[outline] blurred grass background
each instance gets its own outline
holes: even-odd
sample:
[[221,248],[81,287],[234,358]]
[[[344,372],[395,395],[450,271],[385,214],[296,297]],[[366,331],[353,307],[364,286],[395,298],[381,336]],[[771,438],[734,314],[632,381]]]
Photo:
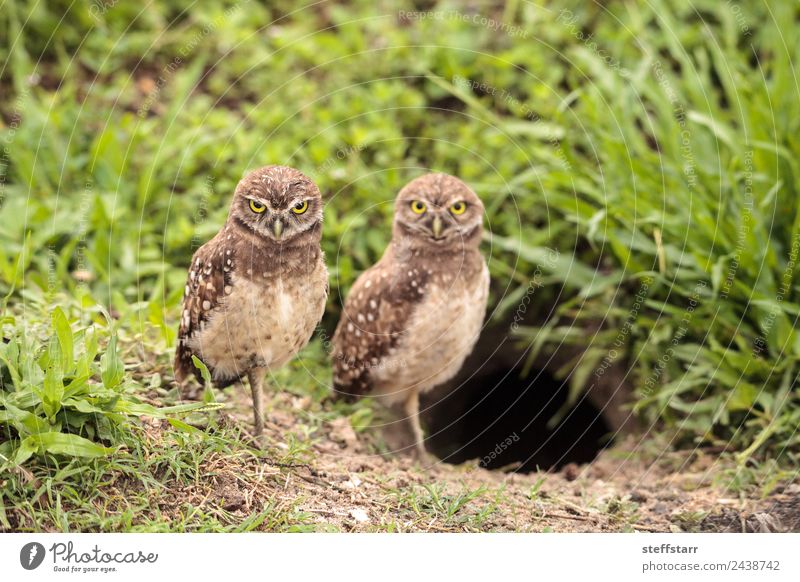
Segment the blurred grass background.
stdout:
[[[4,296],[3,338],[28,338],[33,353],[48,352],[52,305],[61,305],[77,334],[94,323],[105,343],[113,332],[121,338],[129,383],[143,388],[171,379],[170,351],[174,346],[179,301],[190,256],[224,221],[232,189],[247,170],[273,162],[297,166],[317,181],[326,199],[324,244],[331,270],[331,293],[325,328],[335,325],[343,291],[380,256],[389,238],[393,196],[405,182],[426,170],[450,172],[469,182],[486,203],[494,323],[507,326],[538,267],[544,273],[531,310],[546,315],[517,329],[515,339],[535,355],[564,343],[586,348],[567,372],[576,395],[611,363],[623,365],[637,394],[636,410],[648,425],[673,431],[676,444],[709,443],[736,450],[744,461],[756,453],[797,465],[800,418],[797,253],[800,246],[799,160],[800,89],[793,65],[800,56],[798,5],[788,2],[574,2],[323,2],[305,7],[289,2],[227,1],[205,6],[181,0],[142,3],[15,0],[4,4],[0,16],[2,183],[0,218],[0,295]],[[307,351],[324,370],[324,336]],[[48,417],[35,394],[26,401],[32,414]],[[21,365],[18,355],[6,353],[5,368]],[[6,369],[5,391],[20,390]],[[43,374],[56,358],[39,358]],[[99,306],[117,320],[112,331]]]

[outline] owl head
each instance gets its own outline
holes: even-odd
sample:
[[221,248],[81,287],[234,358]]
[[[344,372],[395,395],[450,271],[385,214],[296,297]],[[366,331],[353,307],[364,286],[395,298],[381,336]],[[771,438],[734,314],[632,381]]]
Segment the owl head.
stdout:
[[249,172],[237,185],[229,213],[228,222],[233,226],[253,233],[259,237],[280,245],[317,241],[321,238],[322,202],[320,190],[313,181],[296,169],[284,166],[272,165]]
[[459,248],[465,245],[478,245],[481,237],[484,207],[480,199],[464,182],[453,176],[441,173],[431,173],[417,178],[406,185],[399,193],[396,200],[394,220],[394,234],[415,247],[422,246],[437,249]]

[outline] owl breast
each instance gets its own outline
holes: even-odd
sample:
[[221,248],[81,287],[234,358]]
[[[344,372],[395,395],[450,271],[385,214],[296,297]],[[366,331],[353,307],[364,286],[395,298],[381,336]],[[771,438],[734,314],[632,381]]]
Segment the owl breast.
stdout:
[[480,333],[485,314],[489,283],[488,268],[483,264],[478,276],[468,279],[457,275],[450,277],[443,275],[436,276],[426,289],[424,300],[415,308],[403,337],[387,357],[383,358],[374,371],[375,394],[388,405],[404,400],[408,389],[416,387],[420,392],[425,392],[453,378],[462,366],[465,359],[471,352]]
[[190,346],[209,367],[215,380],[222,380],[240,376],[254,367],[276,369],[291,359],[306,345],[324,311],[327,291],[327,271],[321,261],[311,272],[292,276],[269,276],[260,280],[234,276],[232,290],[201,331],[192,338]]

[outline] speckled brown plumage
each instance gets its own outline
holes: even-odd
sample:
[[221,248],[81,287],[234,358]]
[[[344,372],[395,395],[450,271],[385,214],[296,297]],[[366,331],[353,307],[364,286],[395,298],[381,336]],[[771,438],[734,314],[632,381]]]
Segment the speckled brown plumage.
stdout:
[[[455,375],[472,349],[480,331],[487,301],[489,277],[485,262],[478,249],[482,233],[483,206],[477,196],[459,179],[443,174],[429,174],[413,181],[400,191],[397,197],[392,241],[380,261],[361,275],[349,292],[333,341],[333,385],[336,392],[350,398],[371,394],[390,405],[403,402],[421,453],[422,435],[418,420],[418,395],[447,381]],[[466,205],[463,214],[455,215],[451,209],[460,202]],[[426,208],[422,213],[413,212],[409,206],[422,202]]]
[[[203,329],[211,314],[215,312],[227,289],[229,294],[232,290],[232,278],[231,265],[225,265],[226,253],[223,245],[217,244],[213,240],[198,249],[192,259],[189,277],[185,286],[183,308],[179,328],[175,365],[175,373],[177,381],[184,381],[189,374],[194,374],[198,381],[203,381],[200,371],[192,361],[192,351],[187,344],[195,333]],[[217,387],[222,388],[238,380],[238,376],[223,379],[217,378]],[[234,259],[232,247],[228,256],[231,263]]]
[[285,364],[307,343],[324,310],[327,293],[327,273],[320,245],[322,214],[322,202],[318,188],[298,170],[280,166],[269,166],[250,173],[237,186],[226,223],[216,236],[197,250],[193,257],[185,290],[175,361],[175,379],[182,383],[191,375],[203,381],[191,355],[197,356],[208,368],[216,387],[223,387],[248,377],[253,393],[257,433],[261,432],[260,390],[264,374]]

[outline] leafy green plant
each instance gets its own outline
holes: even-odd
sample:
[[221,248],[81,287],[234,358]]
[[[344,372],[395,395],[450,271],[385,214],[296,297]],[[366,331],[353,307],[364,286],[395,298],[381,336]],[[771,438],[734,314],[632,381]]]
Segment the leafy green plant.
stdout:
[[[536,176],[525,176],[521,186],[532,190],[542,184],[556,225],[573,224],[572,241],[560,235],[551,245],[575,249],[566,264],[543,262],[544,245],[522,240],[518,255],[543,269],[546,281],[566,297],[546,323],[519,329],[518,338],[531,347],[530,362],[542,351],[565,343],[581,347],[580,356],[560,371],[571,380],[573,399],[601,376],[606,364],[618,364],[636,393],[634,411],[650,426],[675,428],[676,442],[713,444],[740,451],[740,463],[757,454],[778,455],[782,462],[797,463],[794,453],[800,446],[800,338],[796,330],[800,307],[797,265],[800,242],[800,204],[798,200],[798,107],[793,68],[786,63],[798,50],[779,41],[795,27],[797,12],[784,3],[751,7],[750,18],[760,26],[746,35],[734,26],[729,6],[703,2],[703,18],[695,19],[690,9],[666,1],[653,11],[632,5],[621,21],[635,33],[636,43],[615,43],[617,24],[575,9],[569,24],[556,21],[567,31],[589,32],[594,44],[564,42],[571,63],[564,80],[572,97],[568,111],[579,121],[553,147],[562,157],[544,159]],[[757,62],[747,57],[755,52],[771,55]],[[676,43],[673,26],[682,30]]]
[[158,408],[144,401],[135,394],[137,386],[126,374],[118,349],[116,333],[111,332],[106,348],[98,360],[100,332],[97,325],[91,325],[75,333],[63,309],[58,307],[52,312],[51,337],[41,346],[31,334],[17,333],[0,345],[0,433],[4,442],[0,443],[0,470],[22,465],[35,455],[39,457],[55,456],[92,458],[110,454],[124,444],[130,423],[138,416],[162,417],[194,411],[214,409],[219,406],[196,403]]

